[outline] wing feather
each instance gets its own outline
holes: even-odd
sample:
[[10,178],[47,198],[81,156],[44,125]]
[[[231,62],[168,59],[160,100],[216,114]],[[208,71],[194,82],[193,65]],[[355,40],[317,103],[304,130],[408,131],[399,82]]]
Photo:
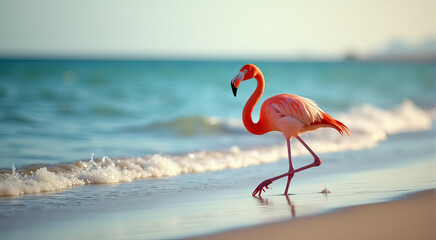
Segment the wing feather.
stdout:
[[314,101],[306,98],[295,95],[286,94],[282,94],[270,98],[265,101],[265,104],[267,104],[274,110],[281,115],[284,116],[292,117],[300,121],[303,125],[308,126],[314,123],[320,122],[323,116],[323,112],[317,105]]
[[261,111],[261,117],[268,120],[268,124],[271,130],[281,131],[285,137],[290,138],[304,132],[316,130],[321,127],[330,127],[336,129],[341,134],[346,133],[349,135],[351,134],[350,130],[343,124],[322,111],[314,101],[300,96],[287,94],[280,94],[272,97],[266,100],[262,106]]

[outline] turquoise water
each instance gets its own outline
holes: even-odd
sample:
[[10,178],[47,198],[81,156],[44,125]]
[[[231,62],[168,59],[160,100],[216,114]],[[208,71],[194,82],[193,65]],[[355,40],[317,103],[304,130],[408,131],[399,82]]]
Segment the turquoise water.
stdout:
[[[255,87],[255,81],[248,81],[240,88],[238,98],[233,98],[229,82],[244,64],[244,62],[92,61],[32,60],[2,60],[0,66],[0,167],[10,168],[12,163],[19,167],[35,164],[56,164],[88,159],[92,153],[99,157],[136,157],[157,153],[187,153],[192,151],[225,149],[233,145],[254,146],[266,144],[261,138],[252,138],[241,128],[226,123],[239,121],[243,105]],[[431,63],[372,63],[350,62],[253,62],[265,73],[266,85],[263,100],[270,96],[282,93],[298,94],[315,100],[323,110],[333,114],[345,112],[354,107],[366,104],[382,108],[392,108],[408,98],[421,108],[429,109],[435,106],[435,65]],[[227,124],[212,124],[218,120]]]

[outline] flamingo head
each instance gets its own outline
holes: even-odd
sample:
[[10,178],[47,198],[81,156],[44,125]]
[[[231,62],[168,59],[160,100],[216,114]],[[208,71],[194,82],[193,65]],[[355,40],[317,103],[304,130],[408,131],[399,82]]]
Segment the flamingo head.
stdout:
[[231,85],[234,96],[236,97],[237,89],[238,88],[240,83],[243,81],[253,78],[256,75],[258,70],[259,70],[255,65],[251,64],[246,64],[248,65],[244,65],[239,72],[231,81]]

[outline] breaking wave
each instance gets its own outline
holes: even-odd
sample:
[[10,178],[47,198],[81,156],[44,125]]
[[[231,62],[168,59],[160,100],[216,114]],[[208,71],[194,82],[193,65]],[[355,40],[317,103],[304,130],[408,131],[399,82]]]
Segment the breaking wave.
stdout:
[[157,122],[151,123],[145,126],[135,127],[125,129],[124,131],[131,132],[136,132],[141,131],[149,133],[169,134],[181,136],[185,137],[189,136],[208,135],[228,134],[241,133],[243,132],[242,125],[238,120],[234,119],[228,119],[224,120],[217,117],[191,116],[187,117],[182,117],[172,120],[165,122]]
[[[234,146],[224,151],[200,151],[177,155],[158,154],[141,157],[128,157],[113,159],[106,156],[95,160],[92,154],[90,161],[79,161],[68,164],[29,166],[17,169],[12,165],[12,169],[3,171],[0,175],[0,196],[16,196],[62,190],[87,184],[103,184],[128,182],[138,179],[169,177],[187,173],[194,173],[244,167],[253,165],[273,162],[286,157],[287,153],[285,145],[272,146],[244,149]],[[318,153],[364,149],[374,147],[378,143],[387,139],[388,135],[427,130],[431,128],[433,120],[431,114],[419,108],[411,100],[407,100],[393,109],[385,110],[370,105],[366,105],[350,109],[347,113],[336,115],[338,119],[346,124],[352,132],[352,138],[342,137],[335,131],[331,129],[322,129],[308,134],[307,143]],[[174,125],[181,129],[192,129],[186,133],[180,134],[196,134],[196,126],[210,129],[212,134],[224,131],[243,131],[243,125],[233,120],[223,120],[216,118],[193,117],[160,124],[153,124],[146,127],[160,131]],[[301,144],[294,144],[293,151],[294,156],[308,154]]]

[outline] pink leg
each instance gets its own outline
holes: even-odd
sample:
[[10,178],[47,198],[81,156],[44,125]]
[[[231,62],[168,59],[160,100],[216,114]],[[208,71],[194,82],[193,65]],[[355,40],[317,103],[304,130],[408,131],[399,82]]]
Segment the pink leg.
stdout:
[[[290,139],[287,139],[288,158],[289,162],[289,171],[287,172],[291,172],[294,171],[294,170],[291,157],[291,152]],[[288,195],[288,190],[290,183],[291,179],[292,179],[294,175],[293,173],[289,175],[288,176],[287,184],[285,190],[284,195]]]
[[320,159],[310,148],[299,136],[295,137],[302,143],[311,154],[314,158],[316,163],[318,160],[319,162],[319,164],[315,166],[319,166],[321,164],[321,160]]
[[[266,190],[263,188],[269,189],[269,185],[274,181],[284,177],[288,176],[288,182],[285,194],[287,194],[287,189],[289,186],[290,179],[289,178],[292,174],[292,176],[296,173],[307,169],[310,168],[318,166],[321,164],[321,160],[309,147],[299,136],[296,137],[311,154],[314,158],[314,162],[308,165],[302,167],[295,170],[291,170],[291,167],[289,171],[289,172],[283,174],[266,180],[259,184],[257,188],[253,191],[252,195],[254,196],[258,194],[260,196],[263,190],[264,191]],[[290,154],[290,144],[288,150]],[[290,156],[289,160],[291,164]]]

